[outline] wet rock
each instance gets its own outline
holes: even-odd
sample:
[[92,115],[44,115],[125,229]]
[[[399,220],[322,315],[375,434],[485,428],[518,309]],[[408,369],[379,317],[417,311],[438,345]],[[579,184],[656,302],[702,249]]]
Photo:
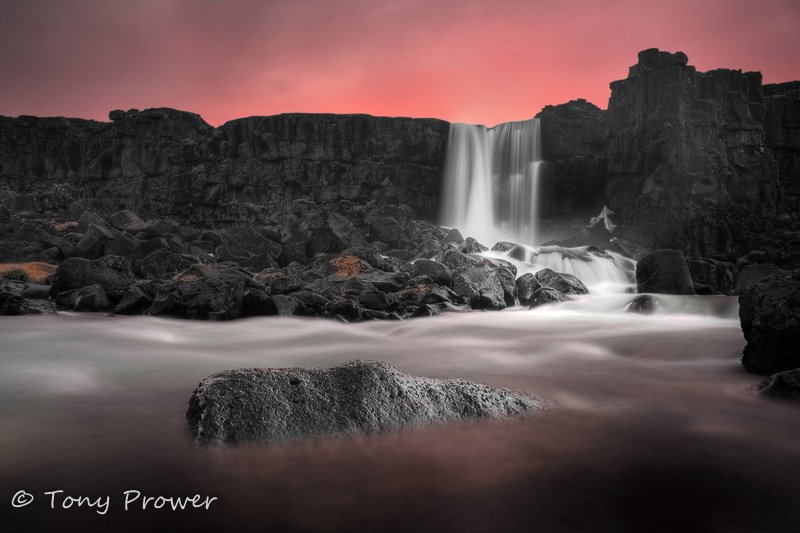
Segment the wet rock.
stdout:
[[406,427],[419,427],[482,418],[504,418],[532,413],[542,408],[543,403],[528,394],[460,380],[446,380],[412,377],[385,363],[355,361],[327,369],[289,368],[285,369],[244,369],[219,372],[204,379],[192,394],[186,417],[196,441],[203,444],[218,444],[238,442],[265,442],[386,432]]
[[553,289],[565,295],[573,295],[588,294],[589,290],[580,279],[571,274],[554,272],[550,269],[543,269],[536,272],[534,275],[540,286]]
[[[238,227],[225,230],[218,235],[223,241],[216,249],[216,261],[234,261],[244,268],[248,268],[254,271],[277,267],[278,259],[282,250],[281,245],[270,239],[261,228],[254,227]],[[208,236],[207,231],[202,234]]]
[[151,279],[162,280],[171,279],[198,262],[197,258],[192,258],[172,252],[168,250],[155,250],[134,263],[134,269],[137,275],[145,279]]
[[800,368],[785,371],[774,374],[762,382],[758,387],[758,392],[764,395],[778,398],[793,399],[800,399]]
[[122,234],[112,228],[94,224],[90,224],[83,236],[76,246],[77,254],[84,258],[95,259],[104,255],[106,243],[117,238]]
[[646,293],[644,292],[689,295],[694,295],[692,280],[686,260],[682,252],[675,250],[666,249],[653,252],[640,259],[636,266],[637,292]]
[[152,300],[138,285],[131,285],[126,291],[119,303],[115,306],[114,310],[115,314],[130,315],[135,315],[142,314],[148,310],[152,304]]
[[70,291],[94,284],[100,285],[111,302],[118,302],[123,296],[129,285],[133,283],[134,279],[129,260],[117,256],[107,255],[95,260],[79,258],[71,258],[64,261],[59,265],[54,275],[50,291],[50,295],[55,298],[62,292]]
[[505,241],[501,241],[496,243],[491,249],[492,251],[503,252],[507,252],[518,246],[517,244]]
[[745,288],[739,296],[739,313],[742,330],[747,343],[743,351],[742,364],[749,373],[767,375],[800,367],[800,290],[800,273],[777,275]]
[[431,280],[440,285],[450,285],[452,278],[452,272],[448,267],[441,263],[427,259],[418,259],[413,264],[413,275],[416,276],[425,275],[429,276]]
[[549,287],[541,287],[536,290],[530,299],[528,306],[531,309],[547,304],[564,302],[569,300],[568,296],[553,288]]
[[57,305],[62,308],[77,311],[107,312],[111,310],[112,306],[102,286],[98,284],[94,284],[78,289],[59,293],[56,299]]
[[478,309],[503,309],[507,306],[502,281],[495,269],[485,264],[477,264],[477,265],[459,268],[454,272],[451,285],[452,290],[459,296],[466,298],[471,307]]
[[465,253],[474,253],[478,254],[484,251],[488,251],[488,248],[479,243],[477,240],[469,236],[461,245],[461,251]]
[[245,284],[244,280],[209,277],[192,283],[180,282],[164,286],[156,295],[149,310],[150,315],[164,315],[192,319],[225,320],[235,319],[241,315]]
[[525,273],[514,281],[517,288],[517,294],[520,304],[525,306],[529,305],[534,294],[541,286],[539,282],[532,273]]
[[124,209],[111,214],[108,218],[109,224],[120,231],[124,231],[133,226],[138,226],[143,224],[143,220],[134,213],[128,209]]
[[241,315],[243,317],[276,315],[278,312],[274,299],[264,290],[257,287],[248,287],[244,292],[243,297]]
[[638,295],[629,302],[625,308],[626,313],[627,312],[642,314],[652,314],[656,308],[656,299],[650,295]]
[[8,316],[27,315],[41,315],[43,314],[52,315],[56,314],[56,309],[52,302],[39,299],[28,299],[18,294],[7,292],[0,290],[0,315]]

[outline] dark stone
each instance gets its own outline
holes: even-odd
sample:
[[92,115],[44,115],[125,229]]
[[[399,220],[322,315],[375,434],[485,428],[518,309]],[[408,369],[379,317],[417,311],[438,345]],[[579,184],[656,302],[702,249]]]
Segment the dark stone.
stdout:
[[120,301],[114,309],[115,314],[132,315],[136,315],[141,314],[148,310],[152,304],[152,300],[141,288],[136,285],[130,285]]
[[385,311],[390,305],[390,301],[385,292],[375,290],[370,291],[365,291],[359,294],[358,299],[359,303],[363,308],[380,311]]
[[413,264],[413,276],[427,275],[436,283],[442,285],[450,285],[452,278],[452,272],[448,267],[441,263],[428,259],[418,259]]
[[32,300],[11,292],[0,291],[0,315],[8,316],[27,315],[56,314],[56,310],[53,304],[49,301],[37,299]]
[[146,279],[166,280],[172,278],[188,269],[192,265],[198,263],[197,258],[191,258],[177,254],[168,250],[155,250],[134,263],[134,270],[139,277]]
[[112,228],[90,224],[83,236],[76,246],[77,254],[88,259],[95,259],[104,255],[106,243],[119,237],[120,233]]
[[800,398],[800,368],[785,371],[774,374],[762,382],[758,387],[759,393],[768,396],[787,399],[796,399]]
[[102,286],[98,284],[93,284],[78,289],[59,293],[56,299],[56,303],[63,308],[78,311],[106,312],[111,310],[112,306]]
[[196,441],[203,444],[219,444],[237,442],[265,442],[386,432],[408,427],[420,427],[479,418],[503,418],[526,414],[541,409],[542,403],[537,399],[524,393],[458,380],[442,380],[409,376],[385,363],[355,361],[328,369],[291,368],[287,369],[245,369],[224,371],[210,376],[201,382],[191,396],[186,416]]
[[637,296],[630,301],[625,308],[625,311],[640,314],[651,314],[655,312],[657,301],[653,296],[645,294]]
[[694,291],[691,277],[687,263],[683,253],[677,250],[658,250],[643,257],[637,262],[636,271],[637,291],[641,293],[647,292],[672,294],[693,295]]
[[573,295],[588,294],[589,290],[577,277],[571,274],[555,272],[549,269],[543,269],[536,272],[534,275],[540,286],[550,288],[566,295]]
[[456,270],[453,275],[451,287],[456,294],[468,300],[471,307],[481,309],[502,309],[507,306],[501,277],[493,267],[483,264],[479,264],[472,266],[462,267]]
[[241,317],[258,316],[266,316],[279,314],[274,300],[265,290],[255,287],[248,287],[243,294]]
[[532,300],[534,293],[542,286],[532,273],[525,273],[514,281],[517,288],[517,296],[521,305],[528,306]]
[[514,243],[502,241],[496,243],[491,249],[492,251],[505,252],[509,251],[518,245]]
[[742,294],[743,291],[754,284],[758,283],[771,276],[782,273],[782,270],[773,265],[755,264],[749,264],[744,266],[737,276],[735,291],[736,294]]
[[143,221],[134,213],[127,209],[123,209],[112,214],[107,218],[110,225],[117,229],[122,231],[126,230],[131,226],[143,225]]
[[558,303],[568,301],[569,297],[563,293],[553,288],[543,286],[536,290],[530,300],[528,306],[532,309],[542,305],[553,303]]
[[[264,231],[256,227],[235,227],[220,232],[223,243],[216,248],[216,261],[233,261],[244,267],[257,271],[277,267],[278,259],[282,250],[281,245],[268,238]],[[209,236],[204,231],[203,235]]]
[[480,254],[480,253],[488,250],[489,249],[478,242],[478,241],[471,237],[469,237],[461,244],[461,251],[465,253],[471,253]]
[[192,283],[182,282],[166,285],[159,290],[152,302],[149,313],[153,315],[167,315],[181,318],[219,320],[226,320],[238,318],[241,314],[245,282],[241,280],[216,277],[208,277]]
[[747,344],[744,349],[742,364],[749,373],[767,375],[800,367],[800,290],[800,273],[777,275],[750,286],[743,290],[738,299],[741,325]]
[[36,284],[31,283],[27,285],[21,294],[24,298],[31,299],[40,299],[45,300],[49,298],[50,294],[50,285]]
[[50,295],[55,298],[61,293],[96,284],[100,285],[111,302],[118,302],[123,296],[129,285],[133,283],[134,279],[129,261],[118,256],[108,255],[95,260],[91,260],[80,258],[71,258],[64,261],[59,265],[54,275],[50,291]]

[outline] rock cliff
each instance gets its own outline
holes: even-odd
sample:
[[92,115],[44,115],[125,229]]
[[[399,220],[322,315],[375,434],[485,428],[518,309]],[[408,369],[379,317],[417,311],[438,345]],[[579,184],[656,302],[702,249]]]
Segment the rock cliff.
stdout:
[[[693,255],[732,261],[754,248],[785,250],[800,236],[791,222],[796,222],[797,138],[798,101],[795,84],[762,88],[761,73],[722,69],[702,73],[688,64],[687,55],[650,49],[639,53],[639,58],[626,79],[613,82],[608,111],[606,202],[615,213],[620,235],[646,248],[676,248]],[[794,261],[798,258],[782,257],[782,261]]]
[[125,208],[150,217],[170,217],[202,227],[259,222],[278,211],[294,211],[298,202],[306,201],[347,211],[348,207],[379,199],[411,206],[419,217],[434,218],[449,124],[440,120],[374,117],[363,115],[296,114],[238,119],[213,129],[197,115],[170,109],[112,111],[110,123],[64,118],[0,117],[0,199],[8,211],[47,211],[76,214],[88,209],[107,213]]

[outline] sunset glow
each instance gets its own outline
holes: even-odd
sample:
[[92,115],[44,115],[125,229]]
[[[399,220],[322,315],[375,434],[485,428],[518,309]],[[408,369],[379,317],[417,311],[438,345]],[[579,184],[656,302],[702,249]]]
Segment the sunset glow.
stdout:
[[196,112],[215,125],[237,117],[295,112],[365,113],[376,115],[426,117],[491,124],[530,117],[544,106],[582,97],[605,109],[609,94],[608,82],[625,77],[639,50],[652,47],[685,52],[697,69],[732,68],[763,71],[765,83],[800,79],[800,64],[794,55],[800,26],[800,3],[793,0],[642,1],[524,1],[424,0],[390,1],[333,0],[251,1],[188,0],[39,2],[5,0],[0,21],[0,115],[62,115],[106,120],[109,109],[169,106]]

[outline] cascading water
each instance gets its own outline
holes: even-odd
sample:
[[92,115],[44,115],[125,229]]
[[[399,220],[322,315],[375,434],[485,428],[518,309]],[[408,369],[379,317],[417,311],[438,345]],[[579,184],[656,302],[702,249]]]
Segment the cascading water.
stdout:
[[512,250],[487,252],[488,256],[509,260],[517,265],[518,274],[549,268],[555,271],[577,275],[589,288],[616,291],[628,289],[633,281],[634,262],[617,254],[590,247],[566,248],[551,246],[534,247],[537,243],[537,212],[541,149],[540,120],[535,118],[529,120],[499,124],[493,128],[482,126],[457,123],[451,125],[444,175],[443,224],[460,230],[465,237],[469,236],[488,246],[504,240],[520,244]]
[[490,244],[504,239],[532,245],[536,243],[537,193],[540,162],[540,123],[538,119],[505,123],[489,129],[481,125],[451,124],[444,178],[444,224],[459,228],[463,234]]

